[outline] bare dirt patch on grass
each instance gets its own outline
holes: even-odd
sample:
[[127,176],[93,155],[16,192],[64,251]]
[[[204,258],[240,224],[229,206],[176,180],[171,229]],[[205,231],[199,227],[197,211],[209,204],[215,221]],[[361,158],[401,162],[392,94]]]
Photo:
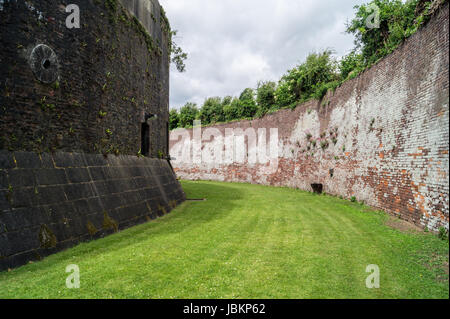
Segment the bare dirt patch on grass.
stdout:
[[390,227],[406,233],[424,233],[424,230],[418,226],[410,222],[391,216],[390,215],[387,221],[386,220],[386,225]]

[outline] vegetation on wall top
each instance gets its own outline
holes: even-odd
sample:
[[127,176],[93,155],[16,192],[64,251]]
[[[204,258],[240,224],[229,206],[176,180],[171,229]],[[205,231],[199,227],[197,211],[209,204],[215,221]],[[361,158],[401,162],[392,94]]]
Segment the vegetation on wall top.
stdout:
[[[125,9],[121,6],[121,13],[118,14],[119,4],[118,0],[105,0],[105,5],[110,13],[110,23],[116,23],[117,19],[131,27],[133,27],[144,36],[149,52],[155,51],[160,56],[162,52],[158,42],[157,44],[152,37],[136,17],[133,17],[131,20],[127,17]],[[171,30],[171,27],[165,11],[161,5],[160,7],[160,23],[162,31],[165,33],[168,39],[168,52],[170,61],[175,64],[176,67],[179,72],[185,72],[185,60],[187,59],[187,55],[177,43],[172,38],[177,35],[177,30]],[[156,22],[155,15],[151,14],[153,20]]]
[[[349,54],[338,60],[333,55],[333,51],[329,49],[319,52],[311,53],[304,62],[287,71],[277,83],[269,81],[259,81],[256,90],[248,88],[241,93],[240,97],[207,98],[201,108],[194,104],[189,102],[179,110],[170,110],[170,130],[179,127],[191,127],[193,119],[201,119],[203,125],[261,117],[268,113],[285,108],[293,108],[302,103],[312,99],[322,99],[329,90],[334,90],[348,79],[354,78],[392,52],[407,38],[413,34],[430,19],[431,15],[443,4],[449,0],[409,0],[404,3],[400,0],[373,0],[367,4],[355,7],[355,16],[347,25],[346,33],[355,35],[355,47]],[[367,23],[374,11],[374,5],[379,9],[379,27],[369,28]],[[325,107],[328,103],[322,103]]]

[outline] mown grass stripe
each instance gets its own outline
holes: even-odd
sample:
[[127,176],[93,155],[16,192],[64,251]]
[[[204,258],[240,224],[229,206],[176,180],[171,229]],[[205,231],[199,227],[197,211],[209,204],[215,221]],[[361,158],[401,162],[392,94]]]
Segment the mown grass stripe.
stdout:
[[[292,189],[232,183],[202,182],[182,182],[189,198],[206,198],[206,201],[185,203],[166,216],[93,242],[86,243],[9,272],[0,272],[0,298],[403,298],[448,298],[448,278],[440,266],[448,261],[448,244],[431,234],[401,232],[385,225],[386,215],[358,204],[328,196],[320,196]],[[365,267],[370,263],[379,264],[381,272],[381,289],[367,289],[365,285]],[[67,289],[65,267],[69,264],[79,264],[81,272],[81,289]]]

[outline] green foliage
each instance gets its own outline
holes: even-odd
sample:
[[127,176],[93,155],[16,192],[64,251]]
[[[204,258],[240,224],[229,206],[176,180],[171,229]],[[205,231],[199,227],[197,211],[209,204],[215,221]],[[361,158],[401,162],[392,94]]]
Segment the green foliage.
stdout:
[[175,109],[171,109],[169,113],[169,130],[172,130],[180,126],[180,120],[178,111]]
[[222,107],[223,109],[226,105],[230,105],[233,99],[233,97],[231,96],[227,96],[223,98],[222,103]]
[[254,117],[256,113],[258,108],[256,104],[255,98],[255,94],[254,90],[250,88],[247,88],[243,90],[243,91],[240,95],[239,99],[241,108],[241,118],[250,118]]
[[260,81],[257,88],[256,93],[257,97],[256,99],[258,106],[258,115],[265,115],[268,111],[276,106],[275,96],[276,88],[276,83],[268,81],[266,82]]
[[193,121],[196,120],[198,115],[199,115],[199,111],[196,104],[188,102],[180,110],[179,117],[179,121],[180,127],[190,127],[193,125]]
[[222,122],[225,120],[225,117],[223,109],[222,101],[220,97],[211,97],[206,99],[200,111],[199,117],[203,125],[206,125],[211,123]]
[[288,82],[281,80],[283,81],[280,81],[276,89],[275,94],[275,98],[276,108],[279,109],[287,107],[291,108],[295,108],[297,104],[295,100],[295,97],[291,94],[290,85]]
[[448,231],[446,228],[442,227],[441,228],[440,226],[439,231],[438,237],[443,240],[447,241],[449,240]]
[[41,108],[41,110],[45,111],[50,110],[55,110],[56,106],[55,104],[51,103],[47,103],[46,98],[48,97],[44,96],[40,99],[39,103]]
[[356,197],[354,196],[351,197],[351,202],[356,202]]
[[327,149],[329,146],[329,142],[325,140],[326,141],[321,141],[320,145],[322,149],[323,150]]
[[[373,0],[369,3],[364,5],[355,6],[356,12],[355,17],[351,22],[347,24],[347,32],[355,35],[355,41],[356,49],[360,51],[365,67],[370,66],[394,50],[408,37],[415,33],[429,18],[431,1],[411,0],[404,2],[400,0]],[[375,6],[379,8],[379,27],[371,28],[368,24],[376,22],[373,18],[376,12]],[[353,70],[357,70],[361,66],[356,65]],[[360,58],[357,56],[358,64],[360,63]],[[346,72],[349,70],[347,65]],[[421,6],[423,9],[419,10]]]
[[117,0],[105,0],[105,6],[110,10],[113,12],[116,12],[117,10]]
[[[355,48],[347,55],[337,61],[333,56],[333,51],[329,49],[316,53],[311,53],[304,62],[287,71],[278,82],[263,81],[258,83],[256,91],[256,101],[254,89],[249,88],[245,89],[238,98],[228,97],[219,103],[220,98],[207,99],[200,113],[202,122],[206,124],[222,121],[231,121],[246,118],[261,117],[269,112],[283,108],[294,108],[298,105],[311,99],[322,100],[328,91],[333,91],[341,85],[343,81],[354,78],[367,68],[371,66],[398,47],[405,39],[413,34],[426,22],[437,7],[448,0],[437,0],[433,1],[419,0],[411,0],[404,2],[400,0],[373,0],[365,5],[355,6],[355,16],[347,25],[346,32],[355,35]],[[379,27],[376,25],[378,21],[374,18],[379,9]],[[330,101],[323,101],[322,105],[327,106]],[[333,143],[337,144],[337,139],[333,138]],[[173,50],[177,52],[182,56],[181,51]],[[180,122],[180,127],[186,124]]]
[[186,68],[185,64],[185,60],[186,60],[188,56],[186,52],[184,52],[180,46],[173,40],[173,37],[177,35],[177,30],[173,30],[175,31],[171,31],[170,36],[170,49],[169,47],[171,58],[171,62],[175,64],[176,67],[179,72],[184,72]]
[[233,98],[229,104],[225,104],[223,107],[224,115],[226,121],[232,121],[236,119],[241,119],[242,117],[242,108],[240,100],[237,98]]
[[364,60],[362,54],[355,52],[357,51],[352,51],[351,53],[343,57],[340,61],[339,65],[339,69],[342,79],[354,78],[355,77],[365,68]]
[[[332,57],[332,50],[326,50],[320,53],[313,53],[308,56],[305,62],[288,71],[281,79],[279,84],[282,88],[278,90],[276,95],[279,108],[288,107],[293,103],[297,102],[301,103],[312,98],[322,98],[326,93],[329,88],[336,87],[339,83],[338,81],[340,77],[337,71],[337,63]],[[334,84],[329,85],[330,81]]]

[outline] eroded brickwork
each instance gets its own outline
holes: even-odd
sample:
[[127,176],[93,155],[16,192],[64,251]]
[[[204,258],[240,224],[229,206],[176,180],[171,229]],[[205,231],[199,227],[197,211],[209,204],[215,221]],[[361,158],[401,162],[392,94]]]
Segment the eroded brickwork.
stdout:
[[[300,105],[294,110],[282,110],[261,119],[223,124],[214,126],[225,136],[225,128],[260,129],[278,128],[279,148],[278,169],[272,173],[266,165],[233,162],[229,164],[195,164],[180,160],[182,144],[175,136],[179,131],[172,131],[171,155],[178,159],[172,162],[179,177],[186,179],[203,179],[257,183],[278,186],[288,186],[310,191],[312,183],[321,183],[327,193],[356,199],[374,207],[382,209],[414,223],[436,231],[441,225],[448,229],[449,211],[449,79],[449,9],[446,3],[429,23],[394,52],[358,77],[345,83],[333,93],[329,93],[322,101],[313,101]],[[213,149],[217,139],[204,139],[202,149]]]

